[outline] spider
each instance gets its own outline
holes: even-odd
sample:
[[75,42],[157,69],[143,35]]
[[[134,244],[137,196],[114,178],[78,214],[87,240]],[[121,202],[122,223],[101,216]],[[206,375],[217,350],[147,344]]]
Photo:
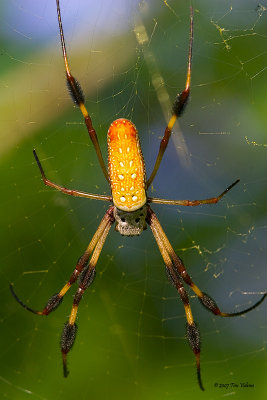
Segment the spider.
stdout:
[[231,189],[238,183],[239,178],[218,196],[201,200],[171,200],[147,197],[147,191],[155,177],[168,143],[176,119],[180,117],[185,108],[188,101],[190,89],[193,36],[193,8],[190,9],[190,27],[188,60],[186,81],[184,90],[176,96],[172,109],[172,115],[165,130],[160,146],[153,170],[147,181],[146,176],[145,165],[136,128],[132,122],[124,118],[117,119],[110,125],[107,136],[108,146],[108,172],[105,165],[99,145],[97,135],[85,105],[85,99],[80,84],[73,76],[70,70],[67,55],[62,23],[59,0],[56,0],[59,29],[67,82],[67,86],[73,101],[81,110],[87,130],[95,149],[103,173],[111,188],[111,196],[89,193],[65,188],[49,180],[45,174],[35,149],[33,153],[41,174],[44,184],[69,195],[91,199],[107,201],[112,203],[104,215],[91,241],[83,254],[78,260],[74,270],[68,281],[59,292],[53,295],[41,311],[37,311],[24,304],[16,294],[11,283],[10,288],[15,299],[27,310],[38,315],[48,315],[60,305],[65,295],[72,285],[78,280],[78,288],[75,294],[69,320],[65,323],[61,338],[61,350],[63,362],[63,373],[66,378],[68,374],[67,363],[67,355],[74,343],[77,330],[76,319],[79,304],[84,293],[94,281],[96,265],[111,226],[115,222],[115,229],[122,235],[131,236],[140,235],[149,225],[151,229],[163,259],[168,279],[176,289],[184,305],[186,320],[186,335],[190,346],[195,356],[198,383],[201,390],[204,390],[200,370],[200,333],[191,311],[188,295],[184,287],[184,283],[190,286],[199,299],[203,306],[215,315],[223,317],[233,317],[242,315],[252,310],[262,303],[267,294],[267,292],[252,306],[242,311],[233,313],[222,312],[214,300],[207,294],[199,289],[189,275],[182,261],[175,252],[162,228],[156,215],[150,207],[150,203],[165,204],[183,206],[197,206],[203,204],[215,204]]

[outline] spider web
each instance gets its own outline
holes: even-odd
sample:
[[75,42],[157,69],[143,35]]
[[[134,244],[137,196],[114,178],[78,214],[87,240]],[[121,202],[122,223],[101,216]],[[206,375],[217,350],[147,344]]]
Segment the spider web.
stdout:
[[[70,376],[63,379],[59,344],[62,326],[69,314],[75,289],[68,293],[61,307],[47,318],[40,318],[21,309],[10,295],[8,283],[13,281],[17,294],[31,307],[41,309],[50,296],[62,287],[96,229],[107,207],[101,202],[72,198],[44,187],[31,153],[35,147],[49,179],[67,187],[104,194],[109,192],[78,110],[72,106],[66,90],[54,1],[12,1],[1,2],[1,193],[1,274],[1,396],[8,399],[72,399],[75,395],[82,399],[176,399],[183,395],[190,399],[200,395],[196,379],[194,357],[186,341],[184,310],[173,287],[167,282],[162,259],[149,229],[137,238],[125,238],[111,230],[97,265],[97,278],[80,303],[78,318],[79,329],[74,348],[69,355]],[[192,84],[190,102],[170,143],[151,191],[153,196],[177,199],[214,197],[239,177],[241,181],[218,205],[187,208],[154,205],[155,210],[174,248],[181,257],[196,284],[216,299],[223,312],[240,311],[257,301],[266,288],[265,256],[266,252],[266,134],[266,92],[267,74],[266,29],[266,1],[192,1],[195,10]],[[124,117],[132,119],[138,128],[148,173],[151,172],[168,116],[168,104],[184,86],[188,51],[189,9],[187,1],[105,1],[93,2],[61,0],[63,23],[72,71],[82,84],[103,153],[106,158],[106,133],[109,125],[115,118]],[[202,372],[206,398],[215,399],[230,395],[236,398],[263,398],[266,391],[266,304],[242,317],[228,319],[216,318],[201,307],[193,294],[189,291],[193,315],[199,326],[202,340]],[[248,383],[251,387],[241,387],[241,383]],[[223,388],[215,384],[231,384]]]

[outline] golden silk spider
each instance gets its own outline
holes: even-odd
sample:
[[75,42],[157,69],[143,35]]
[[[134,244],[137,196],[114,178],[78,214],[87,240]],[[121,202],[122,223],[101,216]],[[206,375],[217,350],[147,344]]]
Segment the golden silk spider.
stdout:
[[183,303],[186,317],[186,335],[190,346],[195,356],[199,388],[204,391],[200,371],[200,334],[192,314],[187,293],[184,287],[184,283],[188,284],[204,306],[215,315],[223,317],[231,317],[243,315],[260,305],[266,296],[266,293],[252,306],[240,312],[230,313],[221,312],[215,301],[208,295],[197,287],[187,272],[183,262],[175,252],[162,228],[156,215],[148,204],[153,203],[183,206],[197,206],[203,204],[215,204],[231,189],[240,181],[238,179],[218,196],[201,200],[171,200],[147,197],[147,191],[155,177],[168,143],[176,119],[181,115],[187,105],[190,89],[193,35],[193,9],[190,10],[190,30],[188,60],[186,81],[184,90],[177,95],[173,105],[171,117],[166,127],[160,146],[153,170],[147,181],[146,176],[145,165],[137,131],[135,125],[129,120],[122,118],[115,120],[110,126],[108,132],[108,171],[106,168],[99,145],[97,135],[85,105],[85,99],[80,84],[73,76],[69,67],[63,31],[59,0],[56,0],[59,29],[68,89],[73,101],[81,110],[87,130],[94,146],[101,167],[105,177],[111,188],[111,196],[93,194],[65,188],[47,179],[35,150],[33,152],[43,180],[44,184],[69,195],[91,199],[107,201],[113,203],[106,212],[85,252],[78,260],[74,270],[68,281],[59,292],[52,296],[41,311],[34,310],[23,303],[14,292],[13,285],[9,286],[16,301],[27,310],[39,315],[48,315],[58,307],[72,284],[78,280],[78,288],[74,297],[71,313],[67,322],[64,326],[61,339],[61,347],[64,377],[68,376],[67,361],[67,355],[73,345],[77,330],[76,319],[78,306],[86,289],[92,284],[95,277],[95,267],[112,224],[115,223],[115,229],[122,235],[131,236],[140,235],[149,225],[153,234],[164,262],[168,278],[177,291]]

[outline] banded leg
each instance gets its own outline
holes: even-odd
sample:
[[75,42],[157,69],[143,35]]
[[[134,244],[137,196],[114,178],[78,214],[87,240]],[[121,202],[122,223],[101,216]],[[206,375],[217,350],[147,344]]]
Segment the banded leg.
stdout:
[[155,198],[148,198],[148,202],[150,203],[165,204],[171,205],[192,206],[196,206],[204,204],[215,204],[219,201],[220,201],[222,197],[232,189],[240,180],[238,179],[234,182],[223,191],[219,196],[206,199],[198,200],[174,200]]
[[64,193],[72,196],[90,198],[90,199],[108,201],[112,202],[112,196],[108,196],[95,194],[91,194],[86,192],[76,190],[68,189],[57,184],[47,179],[40,161],[34,148],[33,153],[36,161],[40,171],[44,184],[60,191]]
[[161,141],[159,150],[155,164],[152,172],[147,182],[147,188],[150,186],[156,175],[161,162],[163,156],[167,147],[172,130],[177,118],[181,116],[185,108],[188,101],[190,90],[191,72],[192,56],[193,34],[193,9],[191,6],[190,11],[190,32],[189,45],[188,60],[187,75],[185,87],[182,93],[178,93],[174,102],[172,110],[172,115],[165,130],[164,135]]
[[104,216],[99,225],[89,245],[83,255],[79,259],[73,272],[70,278],[61,290],[61,291],[55,294],[50,298],[45,306],[42,311],[37,311],[29,307],[22,302],[18,297],[14,291],[13,287],[10,283],[10,289],[12,294],[17,301],[22,307],[31,312],[38,315],[49,315],[53,311],[62,303],[63,297],[67,292],[74,282],[75,283],[79,276],[87,267],[89,258],[94,249],[102,239],[106,228],[111,226],[114,221],[113,212],[114,208],[112,205],[107,211]]
[[83,115],[86,126],[90,137],[93,144],[101,167],[105,177],[109,183],[109,178],[108,174],[103,158],[101,150],[99,144],[96,132],[92,124],[91,118],[85,106],[85,98],[81,87],[78,81],[73,76],[70,71],[68,62],[65,42],[62,23],[60,7],[59,0],[56,0],[57,6],[57,11],[62,50],[65,67],[67,83],[68,88],[72,99],[75,105],[79,107]]
[[163,244],[171,259],[175,268],[175,271],[178,277],[182,277],[185,283],[187,283],[198,297],[203,306],[216,315],[223,317],[233,317],[242,315],[252,310],[261,304],[264,300],[267,295],[266,292],[256,303],[250,307],[242,311],[233,313],[226,313],[221,311],[215,301],[207,294],[199,289],[192,280],[187,272],[185,267],[181,259],[177,255],[171,245],[156,216],[148,205],[148,216],[153,222],[154,227],[161,239]]
[[95,275],[95,267],[105,242],[111,226],[114,220],[110,220],[106,226],[96,245],[88,266],[81,272],[79,286],[74,297],[73,305],[70,316],[68,322],[64,326],[61,338],[61,348],[63,363],[63,369],[64,377],[68,377],[67,360],[67,355],[74,343],[76,335],[77,329],[76,320],[78,308],[80,302],[85,291],[92,283],[94,279]]
[[150,226],[153,234],[156,241],[165,264],[167,274],[168,278],[179,294],[184,306],[187,321],[186,328],[187,333],[186,335],[190,346],[195,355],[197,371],[197,376],[200,389],[204,390],[201,377],[200,366],[200,334],[197,326],[194,321],[187,293],[182,283],[182,280],[178,273],[175,271],[173,263],[162,239],[160,232],[158,231],[154,212],[148,214],[148,223]]

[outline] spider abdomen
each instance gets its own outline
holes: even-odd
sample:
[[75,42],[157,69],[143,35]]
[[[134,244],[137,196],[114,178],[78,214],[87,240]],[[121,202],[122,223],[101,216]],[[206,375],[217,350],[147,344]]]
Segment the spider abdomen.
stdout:
[[137,131],[135,125],[130,121],[126,119],[116,119],[110,126],[108,133],[108,158],[109,176],[114,206],[121,210],[131,212],[137,210],[143,206],[147,202],[146,193],[146,181],[145,166]]

